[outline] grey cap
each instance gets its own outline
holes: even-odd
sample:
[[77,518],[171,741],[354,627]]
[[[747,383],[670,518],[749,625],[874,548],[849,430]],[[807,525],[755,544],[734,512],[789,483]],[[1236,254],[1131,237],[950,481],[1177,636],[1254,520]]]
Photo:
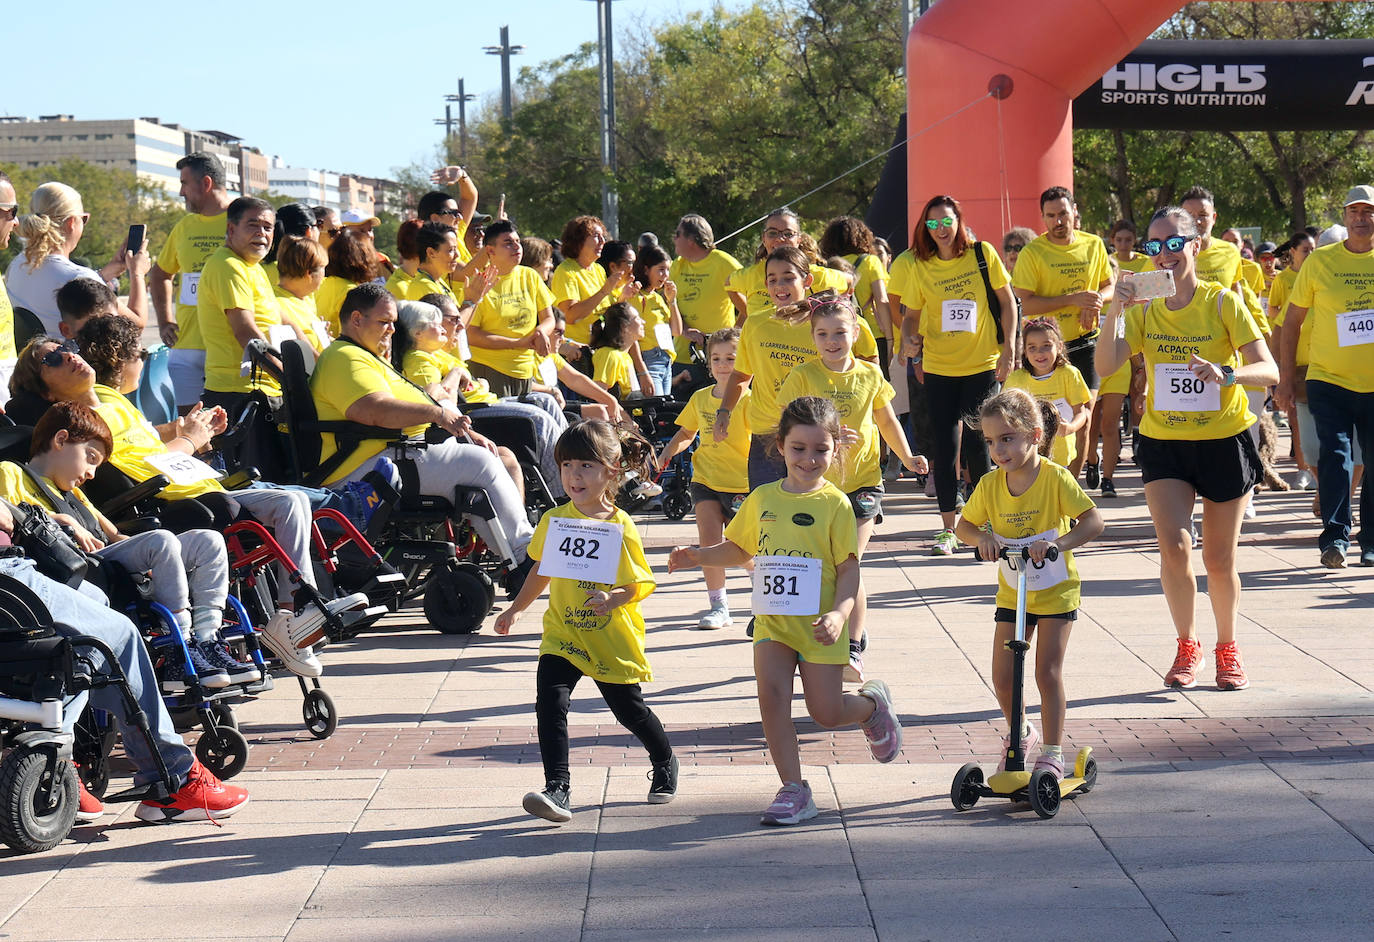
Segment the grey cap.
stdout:
[[1276,244],[1270,241],[1263,241],[1256,247],[1255,252],[1256,256],[1268,254],[1272,255],[1276,253],[1277,248]]
[[1343,206],[1348,206],[1359,203],[1363,203],[1374,206],[1374,186],[1366,185],[1358,185],[1350,189],[1347,193]]
[[1316,243],[1318,248],[1344,241],[1348,235],[1347,229],[1342,225],[1337,224],[1332,226],[1320,233]]

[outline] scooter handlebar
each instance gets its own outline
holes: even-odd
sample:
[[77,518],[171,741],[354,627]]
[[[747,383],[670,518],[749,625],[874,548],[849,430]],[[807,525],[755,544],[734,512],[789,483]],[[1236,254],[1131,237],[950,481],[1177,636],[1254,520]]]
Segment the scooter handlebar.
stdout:
[[[1028,547],[1023,547],[1017,552],[1015,548],[1003,547],[999,553],[999,558],[1003,560],[1010,560],[1014,555],[1025,561],[1030,561],[1030,556]],[[1052,545],[1046,553],[1046,560],[1051,561],[1057,560],[1059,553],[1058,547]]]

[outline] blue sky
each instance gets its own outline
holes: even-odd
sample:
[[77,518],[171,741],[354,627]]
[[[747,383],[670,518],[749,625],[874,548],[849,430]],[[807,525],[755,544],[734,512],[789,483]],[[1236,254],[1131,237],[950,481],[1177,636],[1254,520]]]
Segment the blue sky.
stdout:
[[[87,120],[150,116],[196,128],[226,131],[294,165],[384,176],[394,167],[429,160],[444,131],[432,121],[444,115],[443,95],[456,93],[459,76],[478,100],[499,99],[499,57],[483,54],[482,46],[498,44],[500,25],[511,26],[511,42],[526,47],[513,61],[512,71],[559,56],[596,37],[596,4],[587,0],[523,0],[386,3],[334,0],[327,4],[243,0],[210,6],[161,0],[119,5],[103,0],[9,5],[2,19],[13,50],[0,113],[28,117],[61,113]],[[613,9],[616,35],[714,5],[742,8],[747,0],[617,0]],[[59,35],[58,17],[70,25],[68,35]],[[49,51],[39,56],[34,50],[50,43]]]

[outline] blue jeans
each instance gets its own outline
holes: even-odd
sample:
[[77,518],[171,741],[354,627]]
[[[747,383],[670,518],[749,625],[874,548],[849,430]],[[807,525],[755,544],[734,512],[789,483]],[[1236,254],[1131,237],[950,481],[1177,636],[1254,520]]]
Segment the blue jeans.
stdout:
[[[98,588],[84,582],[76,591],[40,575],[31,560],[19,557],[0,558],[0,573],[13,577],[33,590],[47,607],[60,634],[69,636],[90,635],[109,645],[129,681],[131,692],[148,718],[154,744],[178,788],[192,768],[193,756],[175,729],[162,700],[153,666],[140,634],[129,619],[108,607],[108,601]],[[87,696],[92,706],[107,712],[123,725],[125,719],[123,699],[117,688],[110,686],[79,694],[66,706],[64,725],[70,733],[81,713]],[[130,729],[123,738],[125,753],[135,767],[134,783],[141,786],[157,780],[156,765],[141,734]],[[107,670],[103,656],[87,648],[80,653],[89,657],[97,670]]]
[[[1323,528],[1318,542],[1321,551],[1335,545],[1343,550],[1349,547],[1352,525],[1352,510],[1350,497],[1351,475],[1353,470],[1352,441],[1357,440],[1364,454],[1369,455],[1374,444],[1374,393],[1359,393],[1331,383],[1308,379],[1307,384],[1308,404],[1315,422],[1319,445],[1318,492]],[[1374,532],[1367,535],[1374,513],[1374,498],[1366,485],[1361,482],[1359,541],[1362,551],[1374,550]]]
[[669,396],[670,392],[672,372],[672,357],[661,348],[656,347],[652,349],[642,349],[641,353],[647,371],[654,384],[654,391],[643,390],[645,395]]

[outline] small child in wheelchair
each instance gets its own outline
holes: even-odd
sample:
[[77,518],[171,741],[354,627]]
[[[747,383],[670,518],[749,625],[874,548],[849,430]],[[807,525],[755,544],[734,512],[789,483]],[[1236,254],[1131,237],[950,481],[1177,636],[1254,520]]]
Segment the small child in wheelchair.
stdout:
[[[208,529],[191,529],[177,535],[160,529],[125,537],[79,490],[113,449],[110,428],[95,411],[79,403],[63,402],[51,406],[35,425],[28,463],[0,462],[0,495],[13,504],[28,503],[45,511],[70,533],[79,548],[134,575],[148,574],[152,599],[171,611],[188,644],[191,659],[201,684],[213,690],[256,681],[262,677],[255,665],[237,660],[220,634],[228,590],[229,565],[223,535]],[[176,694],[186,689],[184,663],[172,657],[163,668],[161,683],[163,691]]]

